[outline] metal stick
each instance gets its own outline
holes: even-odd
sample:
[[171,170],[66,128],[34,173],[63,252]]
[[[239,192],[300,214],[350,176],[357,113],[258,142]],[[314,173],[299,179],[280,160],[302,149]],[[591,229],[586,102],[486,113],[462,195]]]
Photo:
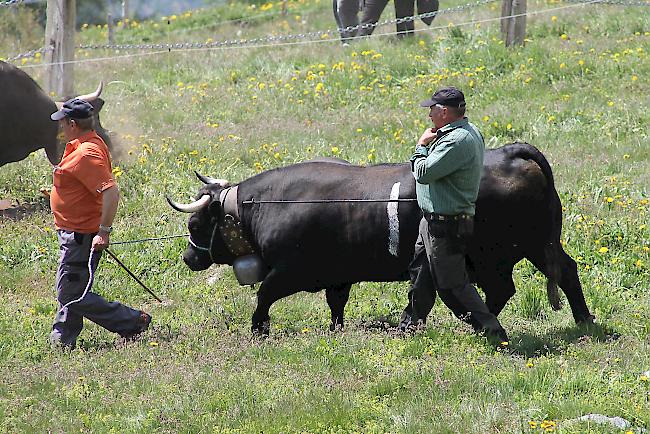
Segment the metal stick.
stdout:
[[105,250],[123,269],[138,283],[158,301],[161,303],[163,302],[160,298],[149,289],[142,281],[123,264],[107,247]]

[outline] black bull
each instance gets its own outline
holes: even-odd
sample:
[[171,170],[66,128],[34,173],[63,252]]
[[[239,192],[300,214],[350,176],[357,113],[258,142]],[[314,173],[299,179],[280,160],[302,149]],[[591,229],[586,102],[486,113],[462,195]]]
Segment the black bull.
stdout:
[[[252,331],[267,333],[269,329],[269,309],[275,301],[302,290],[313,292],[326,288],[326,298],[332,313],[332,327],[343,324],[343,310],[348,298],[351,284],[363,281],[396,281],[409,279],[408,267],[413,255],[421,212],[416,202],[361,202],[251,204],[244,201],[291,200],[415,198],[415,182],[408,164],[385,164],[363,167],[333,162],[305,162],[264,172],[238,184],[237,203],[244,233],[269,270],[257,294],[258,304],[252,318]],[[474,237],[469,242],[467,259],[469,275],[484,291],[488,308],[497,316],[515,292],[512,274],[514,265],[526,257],[547,277],[550,303],[559,309],[555,281],[563,289],[577,323],[594,321],[585,302],[575,261],[569,257],[560,244],[562,210],[549,164],[541,152],[529,144],[516,143],[486,152],[484,167],[476,209]],[[222,204],[219,198],[225,182],[215,182],[202,187],[194,204],[201,208],[192,214],[188,225],[192,240],[198,247],[209,247],[209,253],[189,244],[182,258],[192,270],[204,270],[213,263],[232,264],[235,257],[228,251],[215,225],[223,220]],[[172,207],[186,206],[170,201]]]
[[[62,155],[63,147],[57,137],[59,129],[58,123],[51,120],[50,115],[58,109],[56,104],[38,85],[33,79],[22,70],[10,64],[0,61],[0,166],[26,158],[32,152],[44,147],[48,159],[53,164],[58,164]],[[111,142],[108,132],[103,129],[99,117],[104,101],[99,97],[102,89],[101,83],[95,93],[77,96],[90,102],[94,108],[95,129],[111,150]]]

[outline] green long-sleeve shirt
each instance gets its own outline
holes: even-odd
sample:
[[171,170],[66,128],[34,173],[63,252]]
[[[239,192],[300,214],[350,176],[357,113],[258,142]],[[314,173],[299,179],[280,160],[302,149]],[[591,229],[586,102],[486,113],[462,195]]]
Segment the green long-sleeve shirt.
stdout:
[[469,122],[466,117],[444,126],[438,130],[438,138],[432,143],[430,147],[418,146],[414,154],[411,158],[412,171],[416,181],[416,193],[419,205],[426,212],[448,215],[466,214],[475,215],[475,207],[483,165],[485,145],[483,138],[477,127]]

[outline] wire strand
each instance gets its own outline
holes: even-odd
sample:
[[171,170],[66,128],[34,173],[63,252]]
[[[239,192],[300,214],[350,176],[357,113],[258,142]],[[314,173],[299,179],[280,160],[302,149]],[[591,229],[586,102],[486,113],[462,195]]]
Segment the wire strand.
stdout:
[[[338,37],[331,39],[321,39],[302,41],[296,41],[281,43],[257,44],[246,45],[210,47],[169,49],[143,53],[136,53],[119,56],[110,56],[97,58],[76,60],[46,64],[26,65],[22,65],[21,68],[34,68],[65,64],[74,64],[105,61],[110,60],[140,57],[163,54],[171,54],[192,53],[210,51],[219,51],[245,48],[247,49],[277,47],[277,48],[311,44],[328,43],[340,43]],[[600,2],[603,0],[591,0],[587,2],[574,3],[567,5],[519,14],[512,14],[508,16],[502,16],[484,19],[474,20],[453,24],[454,27],[461,27],[497,21],[504,19],[513,18],[524,16],[532,16],[555,12],[561,10],[582,7]],[[415,29],[413,33],[429,32],[433,32],[438,30],[449,29],[448,25],[419,29]],[[371,35],[362,37],[369,39],[396,35],[404,32],[394,32],[374,33]],[[338,30],[332,32],[338,32]]]

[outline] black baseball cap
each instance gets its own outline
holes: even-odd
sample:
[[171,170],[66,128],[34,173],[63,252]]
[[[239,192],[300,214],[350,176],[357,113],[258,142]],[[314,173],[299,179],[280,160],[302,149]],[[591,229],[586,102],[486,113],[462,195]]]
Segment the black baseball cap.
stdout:
[[434,93],[430,99],[421,102],[420,105],[423,107],[430,107],[434,105],[439,104],[445,106],[460,108],[464,107],[466,103],[465,102],[464,94],[458,89],[454,87],[445,87],[438,90]]
[[51,119],[57,121],[67,117],[73,119],[86,119],[91,117],[94,109],[90,103],[84,100],[76,98],[74,98],[65,102],[60,110],[51,114]]

